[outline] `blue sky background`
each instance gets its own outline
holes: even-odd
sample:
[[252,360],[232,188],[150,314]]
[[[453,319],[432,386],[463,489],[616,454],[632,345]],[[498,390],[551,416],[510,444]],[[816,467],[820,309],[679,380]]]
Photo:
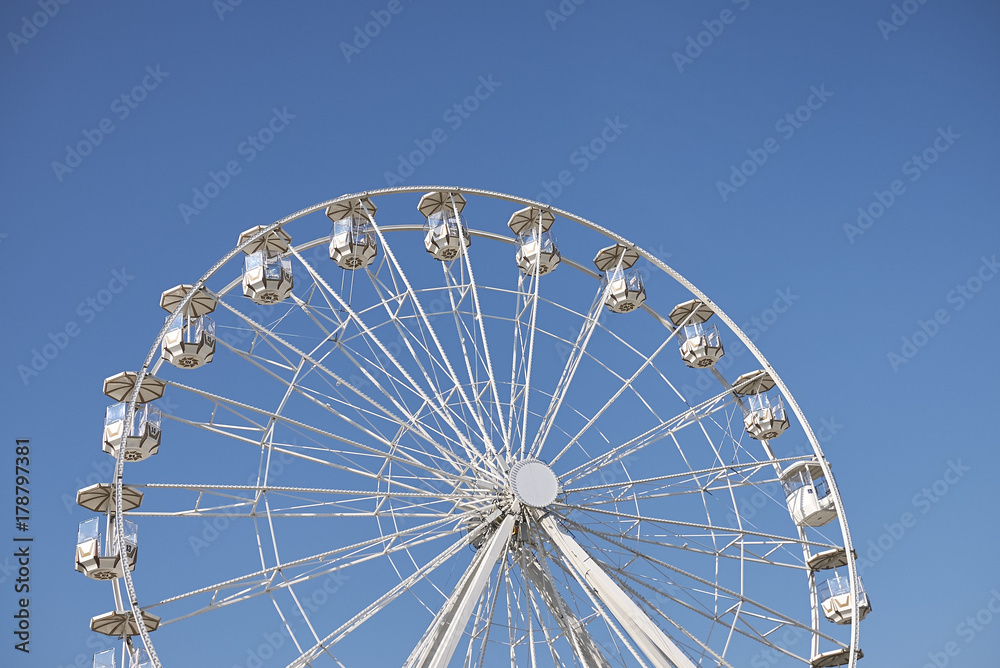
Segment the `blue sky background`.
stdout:
[[[239,232],[340,194],[404,183],[480,187],[543,200],[566,175],[553,204],[590,219],[661,255],[749,330],[817,428],[829,427],[824,449],[834,467],[875,610],[862,627],[863,666],[921,666],[954,642],[950,666],[993,666],[1000,646],[1000,619],[971,634],[963,621],[1000,600],[995,471],[1000,464],[995,427],[999,364],[992,348],[1000,325],[998,135],[1000,5],[985,0],[815,3],[713,2],[400,2],[401,10],[367,45],[345,56],[343,47],[387,2],[321,3],[212,3],[51,2],[52,18],[40,19],[45,3],[16,0],[0,8],[3,104],[0,241],[8,284],[3,346],[3,490],[11,498],[14,438],[32,439],[32,654],[15,653],[8,630],[0,654],[2,665],[68,666],[94,651],[86,620],[111,605],[105,589],[72,570],[74,532],[87,513],[63,502],[110,461],[98,446],[104,406],[102,378],[141,363],[163,320],[157,299],[163,289],[195,279],[234,245]],[[195,215],[196,193],[232,160],[235,176]],[[9,564],[0,557],[0,612],[7,628],[16,603]],[[440,140],[413,173],[399,176],[400,162],[434,135]],[[277,115],[281,129],[261,151],[243,144]],[[593,160],[579,150],[613,126],[615,137]],[[478,89],[484,99],[465,119],[447,111]],[[90,306],[117,273],[127,285],[105,305]],[[52,360],[31,362],[51,339],[66,343]],[[66,148],[99,137],[96,147],[77,162]],[[776,321],[767,311],[781,294],[795,296]],[[756,155],[760,163],[742,182],[731,173]],[[891,527],[906,512],[916,522],[893,535]],[[798,128],[781,119],[799,110]],[[859,206],[874,216],[859,227]],[[217,660],[243,666],[232,652]],[[11,517],[0,542],[15,534]],[[921,153],[934,163],[913,167]]]

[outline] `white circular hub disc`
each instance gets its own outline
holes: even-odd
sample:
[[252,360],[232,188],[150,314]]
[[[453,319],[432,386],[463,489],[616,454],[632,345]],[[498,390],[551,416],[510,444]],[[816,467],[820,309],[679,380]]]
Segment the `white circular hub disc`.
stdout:
[[525,460],[515,463],[511,470],[511,486],[517,499],[526,505],[533,507],[540,508],[548,505],[554,501],[558,492],[558,482],[556,476],[548,465],[538,460]]

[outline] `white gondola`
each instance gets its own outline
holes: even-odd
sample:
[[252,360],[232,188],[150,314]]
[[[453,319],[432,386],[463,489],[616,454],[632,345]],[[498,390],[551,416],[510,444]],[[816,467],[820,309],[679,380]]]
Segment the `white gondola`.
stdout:
[[547,274],[554,270],[561,261],[561,256],[557,246],[555,236],[550,232],[543,232],[539,234],[532,230],[527,233],[518,237],[517,246],[516,261],[522,273],[528,276]]
[[89,578],[99,580],[109,580],[122,577],[125,569],[134,570],[137,558],[137,526],[132,521],[123,520],[124,528],[123,538],[125,545],[125,555],[120,554],[114,540],[108,545],[105,541],[104,525],[108,517],[95,517],[80,523],[76,551],[76,570],[83,573]]
[[426,217],[424,246],[426,250],[437,260],[448,261],[460,256],[471,244],[467,223],[461,214],[467,201],[459,192],[436,191],[425,194],[418,203],[418,210]]
[[117,653],[115,649],[108,649],[95,654],[94,655],[92,664],[93,668],[118,668],[117,660],[116,657]]
[[[829,621],[838,624],[850,624],[852,620],[852,597],[849,577],[836,576],[821,583],[817,586],[817,594],[824,614]],[[856,580],[858,599],[858,619],[863,620],[871,611],[871,605],[860,578]]]
[[157,453],[161,438],[161,413],[157,408],[149,404],[144,404],[136,408],[130,424],[126,424],[128,402],[120,402],[107,408],[104,428],[103,443],[103,450],[117,459],[119,450],[124,450],[123,459],[130,462],[140,461]]
[[265,305],[277,303],[287,298],[293,289],[293,280],[291,262],[284,254],[289,250],[291,238],[283,229],[277,228],[265,235],[260,235],[265,226],[258,226],[243,232],[239,238],[239,244],[246,256],[242,283],[244,295],[256,303]]
[[293,280],[291,264],[290,260],[274,252],[262,250],[248,255],[245,259],[245,264],[243,278],[243,289],[244,295],[256,303],[265,305],[277,303],[285,299],[290,295],[293,288]]
[[759,370],[741,375],[733,383],[734,395],[746,397],[743,407],[745,431],[755,440],[770,440],[778,437],[788,429],[790,422],[781,397],[777,392],[770,392],[775,386],[773,379],[765,371]]
[[338,203],[327,208],[326,214],[333,223],[329,247],[329,257],[343,269],[354,270],[369,266],[378,253],[377,235],[372,224],[377,207],[366,196]]
[[790,424],[780,395],[769,393],[762,393],[747,396],[748,411],[744,417],[744,423],[747,433],[756,440],[770,440],[776,438],[789,428]]
[[[147,650],[140,648],[132,648],[128,650],[128,663],[127,668],[153,668],[154,665]],[[118,668],[117,657],[117,650],[110,649],[94,654],[93,668]]]
[[517,249],[515,257],[518,267],[525,276],[543,275],[549,273],[555,269],[561,261],[561,257],[554,234],[549,231],[554,221],[554,216],[550,211],[529,206],[514,213],[508,223],[509,228],[517,235],[516,245]]
[[601,283],[607,290],[605,304],[608,309],[615,313],[627,313],[639,308],[644,302],[646,298],[646,293],[641,274],[636,270],[615,268],[608,271],[602,276]]
[[[162,341],[161,352],[162,358],[176,367],[188,369],[200,367],[212,361],[216,345],[214,322],[206,314],[215,310],[216,298],[201,289],[188,303],[183,313],[168,317],[168,330]],[[193,287],[189,285],[180,285],[162,293],[160,306],[172,314]]]
[[168,317],[168,329],[162,340],[161,353],[162,358],[177,368],[192,369],[212,362],[216,345],[215,324],[210,317],[204,316],[193,318],[179,314],[172,318]]
[[800,526],[818,527],[827,524],[837,516],[836,506],[820,464],[814,461],[800,461],[792,464],[781,473],[780,478],[784,490],[789,511],[795,523]]
[[640,307],[646,299],[646,293],[641,273],[632,267],[639,258],[638,252],[633,248],[618,243],[598,251],[593,263],[602,274],[601,284],[605,291],[604,304],[613,313],[624,313],[632,311]]
[[678,330],[677,335],[682,360],[689,368],[708,368],[713,366],[722,358],[725,353],[717,327],[705,323],[713,316],[713,311],[705,304],[699,300],[693,299],[675,306],[668,317]]
[[678,332],[681,356],[686,365],[691,368],[705,368],[713,366],[719,361],[724,354],[724,350],[716,324],[709,324],[697,323],[682,327]]

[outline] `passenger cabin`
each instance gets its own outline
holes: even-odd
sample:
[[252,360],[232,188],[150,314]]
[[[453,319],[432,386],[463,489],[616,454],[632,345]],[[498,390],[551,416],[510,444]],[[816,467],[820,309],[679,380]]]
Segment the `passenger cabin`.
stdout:
[[105,542],[106,533],[104,528],[113,536],[115,531],[114,522],[106,516],[92,518],[80,523],[76,551],[76,570],[95,580],[111,580],[123,576],[125,567],[134,571],[137,557],[137,526],[131,521],[123,520],[124,528],[123,539],[125,546],[125,554],[121,554],[115,541]]
[[[817,594],[824,614],[828,620],[836,624],[846,625],[851,623],[853,619],[852,610],[852,596],[849,578],[840,576],[835,576],[820,583],[817,587]],[[863,620],[871,611],[871,605],[859,576],[856,582],[857,586],[858,606],[858,619]]]
[[[126,650],[128,654],[128,662],[127,666],[123,664],[122,668],[153,668],[154,665],[148,651],[142,648],[133,647],[129,646]],[[113,649],[108,649],[94,655],[93,668],[118,668],[117,657],[117,650]]]
[[120,448],[123,452],[122,459],[131,462],[143,460],[157,453],[161,438],[161,412],[150,404],[143,404],[137,407],[129,420],[128,415],[129,402],[120,402],[107,408],[106,412],[103,441],[103,450],[117,459]]
[[508,223],[508,227],[518,236],[515,243],[517,250],[515,256],[516,262],[522,273],[527,276],[544,275],[554,270],[562,262],[554,234],[549,231],[554,222],[554,216],[550,211],[529,206],[514,213]]
[[745,429],[751,437],[757,440],[770,440],[778,437],[788,428],[789,422],[780,395],[762,393],[747,396],[748,411],[744,418]]
[[698,299],[692,299],[675,306],[668,317],[676,328],[681,358],[689,368],[708,368],[714,366],[723,356],[725,352],[716,326],[705,324],[713,315],[711,308]]
[[245,259],[243,279],[243,287],[244,295],[256,303],[264,305],[274,304],[282,301],[290,295],[294,284],[290,260],[275,253],[263,250],[248,255]]
[[183,311],[175,315],[174,312],[194,286],[188,285],[179,285],[162,293],[160,304],[162,308],[172,314],[168,318],[168,329],[161,342],[161,357],[175,367],[186,369],[196,368],[211,362],[216,348],[215,323],[206,315],[215,310],[217,302],[215,297],[202,290],[192,297]]
[[418,204],[418,211],[427,218],[424,227],[425,234],[424,245],[426,251],[439,261],[449,261],[461,255],[471,244],[467,224],[462,215],[467,200],[459,192],[435,191],[423,195]]
[[794,463],[781,472],[780,479],[785,492],[787,505],[794,522],[799,526],[819,527],[824,525],[837,517],[837,509],[821,466],[814,460],[805,460]]
[[641,274],[633,266],[639,258],[639,252],[633,248],[620,244],[615,244],[600,250],[594,258],[594,264],[601,273],[601,285],[604,289],[604,304],[613,313],[627,313],[641,307],[647,297]]
[[377,235],[373,226],[374,217],[377,207],[366,196],[339,202],[328,207],[325,213],[333,224],[329,246],[329,257],[343,269],[352,271],[369,266],[377,255],[378,250]]
[[95,668],[118,668],[117,657],[117,650],[113,649],[108,649],[94,654],[92,666]]
[[[106,410],[103,450],[117,459],[119,448],[125,448],[123,458],[127,461],[138,461],[156,453],[160,443],[160,433],[161,417],[159,410],[147,404],[162,397],[165,389],[165,382],[151,375],[146,375],[136,393],[138,375],[134,372],[122,372],[105,379],[103,388],[106,395],[119,402]],[[130,426],[125,424],[128,406],[127,399],[131,399],[135,395],[138,405],[134,411]]]
[[[852,621],[851,598],[849,579],[838,575],[836,569],[846,567],[848,563],[846,548],[837,547],[814,554],[807,559],[807,566],[818,576],[819,571],[834,570],[834,577],[821,582],[817,587],[817,595],[825,616],[831,621],[838,624],[848,624]],[[858,577],[858,604],[859,620],[864,619],[871,610],[871,605],[860,577]],[[853,558],[857,558],[856,551]]]
[[786,431],[790,424],[780,393],[770,391],[776,386],[773,380],[765,371],[756,371],[743,374],[733,382],[734,394],[744,397],[743,411],[745,429],[751,438],[758,440],[770,440],[776,438]]
[[286,255],[290,247],[291,237],[282,228],[277,228],[265,235],[259,236],[265,226],[258,226],[242,232],[238,243],[246,255],[242,283],[244,295],[256,303],[266,305],[281,302],[289,296],[293,288],[293,279],[291,261]]
[[168,318],[168,328],[162,340],[161,351],[162,358],[177,368],[192,369],[210,363],[214,356],[216,342],[214,322],[206,316],[192,318],[180,314]]

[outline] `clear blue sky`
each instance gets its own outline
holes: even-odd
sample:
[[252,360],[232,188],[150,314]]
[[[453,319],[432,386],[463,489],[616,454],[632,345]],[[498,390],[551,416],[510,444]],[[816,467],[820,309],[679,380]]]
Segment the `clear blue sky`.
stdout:
[[[663,257],[743,324],[784,378],[815,426],[827,426],[825,450],[835,469],[875,610],[861,629],[866,666],[920,666],[951,646],[951,666],[992,666],[1000,649],[1000,619],[971,635],[963,624],[999,595],[995,469],[1000,466],[995,425],[1000,367],[992,349],[1000,323],[998,141],[1000,5],[985,0],[908,2],[768,3],[757,0],[658,3],[488,2],[240,3],[207,0],[161,3],[14,0],[0,8],[0,67],[4,104],[0,237],[8,295],[3,341],[3,490],[11,497],[14,438],[32,440],[32,654],[11,650],[12,578],[0,570],[1,664],[64,667],[94,650],[86,619],[112,605],[106,589],[74,572],[71,557],[77,523],[88,515],[63,501],[110,459],[100,452],[104,377],[141,363],[163,320],[157,301],[163,289],[193,280],[233,246],[240,231],[340,194],[404,183],[478,187],[544,200],[607,226]],[[373,14],[392,19],[366,42],[355,38]],[[65,344],[45,365],[31,358],[51,342]],[[245,655],[216,654],[219,665],[245,665]],[[783,294],[791,306],[777,318],[769,309]],[[458,112],[453,107],[478,94],[474,110]],[[0,535],[6,546],[14,532],[12,518]],[[911,526],[893,529],[908,512]]]

